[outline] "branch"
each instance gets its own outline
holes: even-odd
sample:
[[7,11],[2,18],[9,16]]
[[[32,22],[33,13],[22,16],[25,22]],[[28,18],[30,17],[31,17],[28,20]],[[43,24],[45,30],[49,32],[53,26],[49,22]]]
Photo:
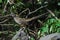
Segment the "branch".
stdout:
[[45,8],[43,7],[47,7],[47,5],[43,6],[42,6],[35,10],[31,12],[30,12],[29,8],[26,9],[22,11],[19,15],[20,15],[24,12],[28,10],[29,10],[29,12],[27,16],[26,15],[26,19],[30,14],[34,13],[40,9]]
[[0,31],[0,34],[5,34],[12,33],[16,33],[12,31]]
[[0,23],[0,24],[5,22],[9,20],[7,19],[1,22]]
[[11,26],[15,24],[13,24],[0,24],[2,26]]
[[40,20],[36,20],[42,25],[44,25],[44,23]]
[[8,2],[7,2],[5,6],[4,5],[3,13],[7,11],[6,10]]
[[9,2],[10,5],[14,4],[14,0],[7,0],[6,6],[5,4],[3,11],[4,9],[3,13],[7,11],[6,9]]
[[30,14],[34,13],[39,10],[45,7],[47,7],[47,5],[43,6],[42,6],[35,10],[31,12],[29,12],[29,14],[25,17],[27,18]]
[[47,11],[56,19],[58,19],[52,11],[46,8]]
[[4,18],[10,16],[10,14],[4,16],[0,16],[0,18]]
[[31,18],[26,20],[28,22],[39,18],[47,14],[48,14],[48,12],[43,14],[42,14]]
[[29,13],[29,15],[36,12],[37,11],[45,7],[47,7],[47,5],[43,6],[42,6],[35,10]]
[[29,32],[28,33],[34,37],[36,37],[37,40],[37,32],[34,31],[28,28],[27,28]]
[[28,8],[24,10],[18,15],[20,15],[26,11],[29,10],[29,12],[30,12],[29,8]]

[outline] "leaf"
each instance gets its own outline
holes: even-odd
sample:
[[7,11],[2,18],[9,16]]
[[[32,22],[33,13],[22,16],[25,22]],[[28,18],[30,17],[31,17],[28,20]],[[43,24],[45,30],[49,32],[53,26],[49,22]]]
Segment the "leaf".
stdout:
[[49,22],[50,24],[54,22],[54,19],[50,19]]
[[60,28],[58,28],[57,31],[58,32],[60,33]]
[[39,30],[38,33],[38,37],[40,37],[41,30]]
[[46,23],[49,25],[49,24],[53,23],[55,19],[51,18],[52,19],[48,19]]
[[50,32],[52,32],[53,28],[53,26],[50,27]]
[[59,22],[58,24],[57,22],[56,26],[60,26]]
[[2,0],[0,0],[0,3],[2,3]]
[[43,27],[42,30],[42,32],[48,32],[48,27]]
[[39,36],[40,32],[40,30],[38,33]]

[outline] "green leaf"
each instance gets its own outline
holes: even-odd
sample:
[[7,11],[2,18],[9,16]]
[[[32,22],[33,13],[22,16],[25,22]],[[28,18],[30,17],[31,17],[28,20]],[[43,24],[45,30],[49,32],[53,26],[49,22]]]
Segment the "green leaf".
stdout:
[[2,3],[2,0],[0,0],[0,3]]
[[58,32],[60,33],[60,28],[58,28],[57,31]]
[[49,25],[49,24],[53,23],[55,19],[51,18],[52,19],[48,19],[46,23]]
[[40,37],[41,30],[39,30],[38,33],[38,37]]
[[39,36],[40,32],[40,30],[38,33]]
[[42,32],[48,32],[48,27],[43,27],[42,30]]
[[50,33],[53,29],[53,26],[50,27]]
[[35,40],[32,36],[30,39],[31,40]]

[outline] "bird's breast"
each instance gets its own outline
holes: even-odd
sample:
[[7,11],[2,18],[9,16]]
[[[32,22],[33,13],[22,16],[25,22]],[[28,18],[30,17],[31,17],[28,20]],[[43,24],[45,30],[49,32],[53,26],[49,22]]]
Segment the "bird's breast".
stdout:
[[21,24],[20,20],[18,18],[14,18],[15,22],[19,24]]
[[23,23],[23,25],[28,23],[23,19],[18,18],[14,18],[15,22],[19,24],[20,25],[22,25]]

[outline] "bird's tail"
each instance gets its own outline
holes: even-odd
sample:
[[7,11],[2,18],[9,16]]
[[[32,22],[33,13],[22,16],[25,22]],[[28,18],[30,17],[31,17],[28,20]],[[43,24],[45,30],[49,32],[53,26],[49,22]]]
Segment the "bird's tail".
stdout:
[[36,19],[41,17],[42,16],[46,15],[47,14],[49,13],[46,13],[39,15],[31,18],[25,21],[29,21],[28,22]]

